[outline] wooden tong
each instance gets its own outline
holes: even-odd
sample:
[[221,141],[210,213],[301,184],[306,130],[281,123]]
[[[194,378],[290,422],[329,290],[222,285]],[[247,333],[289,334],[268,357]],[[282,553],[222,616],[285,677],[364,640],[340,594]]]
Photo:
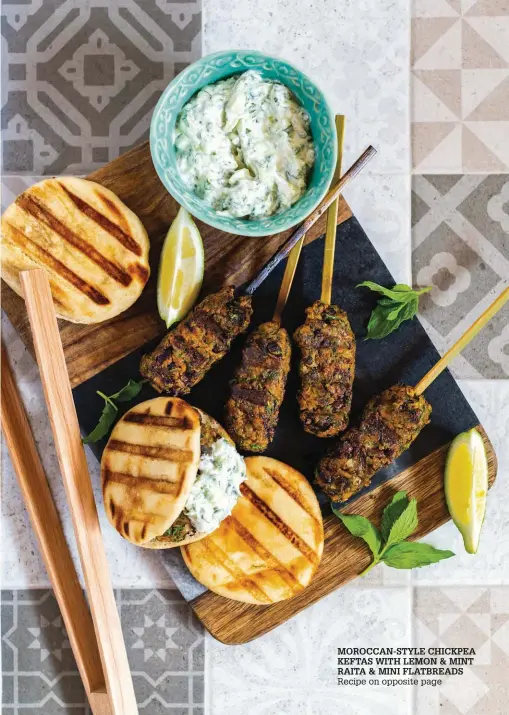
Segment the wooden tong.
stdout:
[[1,396],[1,412],[2,428],[23,497],[58,604],[60,608],[70,642],[91,708],[94,715],[111,713],[108,700],[98,647],[94,635],[93,623],[78,578],[46,477],[36,447],[28,420],[8,362],[7,351],[2,343]]
[[97,512],[52,300],[48,279],[42,268],[20,273],[36,354],[67,498],[69,504],[90,606],[88,610],[37,451],[24,409],[3,351],[2,380],[2,425],[27,507],[69,636],[70,641],[87,694],[94,715],[137,715],[138,711],[117,609],[109,573]]

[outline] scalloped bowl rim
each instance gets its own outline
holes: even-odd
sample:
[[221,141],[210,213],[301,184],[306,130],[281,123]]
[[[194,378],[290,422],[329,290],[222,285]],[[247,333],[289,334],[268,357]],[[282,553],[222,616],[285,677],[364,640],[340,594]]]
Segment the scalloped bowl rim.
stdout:
[[[164,90],[153,112],[150,127],[150,148],[153,164],[161,181],[169,193],[196,218],[209,225],[223,231],[241,236],[258,237],[274,235],[294,227],[304,221],[311,212],[315,209],[326,194],[333,177],[337,152],[337,142],[334,119],[334,115],[321,89],[303,72],[285,60],[255,51],[235,50],[208,54],[190,65],[173,79]],[[315,200],[309,201],[309,188],[297,202],[283,212],[261,219],[242,219],[220,215],[182,183],[181,189],[156,155],[155,147],[158,141],[157,124],[169,98],[184,84],[188,75],[199,70],[206,70],[212,61],[225,60],[225,76],[206,82],[193,82],[192,91],[184,92],[172,109],[172,120],[168,121],[169,147],[173,152],[173,129],[178,115],[183,107],[202,87],[241,72],[247,71],[248,67],[231,72],[231,64],[235,56],[239,58],[252,57],[262,62],[274,62],[299,76],[302,84],[306,83],[318,96],[322,110],[321,114],[326,116],[328,121],[328,141],[332,142],[332,158],[328,163],[327,170],[320,175],[320,190],[316,190]],[[322,149],[313,132],[313,139],[318,154]],[[295,89],[284,82],[284,74],[280,80],[296,95]],[[308,202],[305,207],[300,206],[307,196]],[[271,221],[277,221],[277,226],[270,228]],[[312,125],[314,118],[306,108],[311,117]],[[316,161],[312,172],[316,170]],[[326,156],[321,161],[326,162]],[[262,220],[266,226],[261,225]]]

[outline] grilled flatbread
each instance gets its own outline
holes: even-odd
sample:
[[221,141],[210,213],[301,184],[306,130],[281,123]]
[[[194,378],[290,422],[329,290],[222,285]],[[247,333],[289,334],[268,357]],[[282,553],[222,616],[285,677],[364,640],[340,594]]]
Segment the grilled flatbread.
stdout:
[[[211,532],[203,532],[197,531],[188,517],[182,512],[164,535],[157,537],[148,542],[141,544],[144,548],[161,549],[172,548],[185,545],[201,539],[208,535]],[[233,441],[225,430],[216,420],[197,408],[194,408],[199,415],[201,427],[200,438],[200,452],[211,445],[220,438],[223,438],[233,445]]]
[[250,457],[245,460],[248,478],[241,486],[242,495],[233,511],[212,534],[201,540],[182,547],[182,553],[186,564],[194,577],[211,591],[234,600],[265,605],[292,598],[309,584],[319,564],[323,550],[324,538],[322,517],[317,499],[309,483],[303,475],[282,462],[266,457]]
[[115,426],[102,457],[101,467],[104,503],[106,513],[111,523],[123,537],[137,545],[144,545],[163,534],[171,527],[183,509],[190,489],[196,478],[200,455],[200,418],[198,412],[182,399],[160,397],[139,404],[127,412]]
[[116,316],[131,306],[140,295],[148,279],[150,271],[148,260],[149,240],[145,228],[138,218],[114,193],[94,182],[72,177],[60,177],[41,181],[25,191],[7,208],[2,217],[2,276],[6,282],[18,295],[22,295],[19,275],[20,271],[41,267],[45,268],[49,279],[57,315],[71,322],[84,323],[97,323]]

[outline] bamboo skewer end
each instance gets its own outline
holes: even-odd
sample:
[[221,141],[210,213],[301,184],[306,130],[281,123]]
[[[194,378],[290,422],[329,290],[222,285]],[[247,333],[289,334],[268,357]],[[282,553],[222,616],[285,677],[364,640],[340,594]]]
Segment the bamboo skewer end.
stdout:
[[470,342],[509,300],[509,287],[504,289],[501,293],[476,321],[467,330],[458,340],[418,383],[415,388],[415,393],[420,396],[447,367],[450,363]]

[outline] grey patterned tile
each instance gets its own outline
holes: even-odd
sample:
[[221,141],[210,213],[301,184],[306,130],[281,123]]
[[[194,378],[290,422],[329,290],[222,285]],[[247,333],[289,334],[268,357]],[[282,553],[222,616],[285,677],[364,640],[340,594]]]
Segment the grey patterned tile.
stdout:
[[5,72],[2,93],[3,169],[8,174],[86,173],[147,138],[151,112],[161,92],[169,80],[200,55],[201,0],[175,3],[152,0],[119,0],[114,3],[97,0],[82,3],[78,0],[31,1],[2,3],[2,29]]
[[[421,317],[441,352],[445,351],[495,298],[509,282],[509,178],[505,175],[475,175],[453,176],[432,175],[413,177],[412,222],[412,237],[413,247],[412,262],[414,282],[419,285],[433,285],[432,291],[423,297],[421,303]],[[456,377],[470,377],[473,373],[488,378],[507,378],[509,374],[509,306],[505,306],[497,316],[463,352],[461,361],[452,364]]]
[[[167,712],[176,715],[198,715],[204,702],[204,643],[203,632],[188,606],[175,590],[123,590],[116,593],[140,714],[145,715],[162,715]],[[51,591],[47,590],[2,591],[2,622],[3,712],[15,715],[34,715],[44,705],[44,715],[58,715],[70,711],[75,715],[88,715],[89,711],[81,682],[57,604]]]

